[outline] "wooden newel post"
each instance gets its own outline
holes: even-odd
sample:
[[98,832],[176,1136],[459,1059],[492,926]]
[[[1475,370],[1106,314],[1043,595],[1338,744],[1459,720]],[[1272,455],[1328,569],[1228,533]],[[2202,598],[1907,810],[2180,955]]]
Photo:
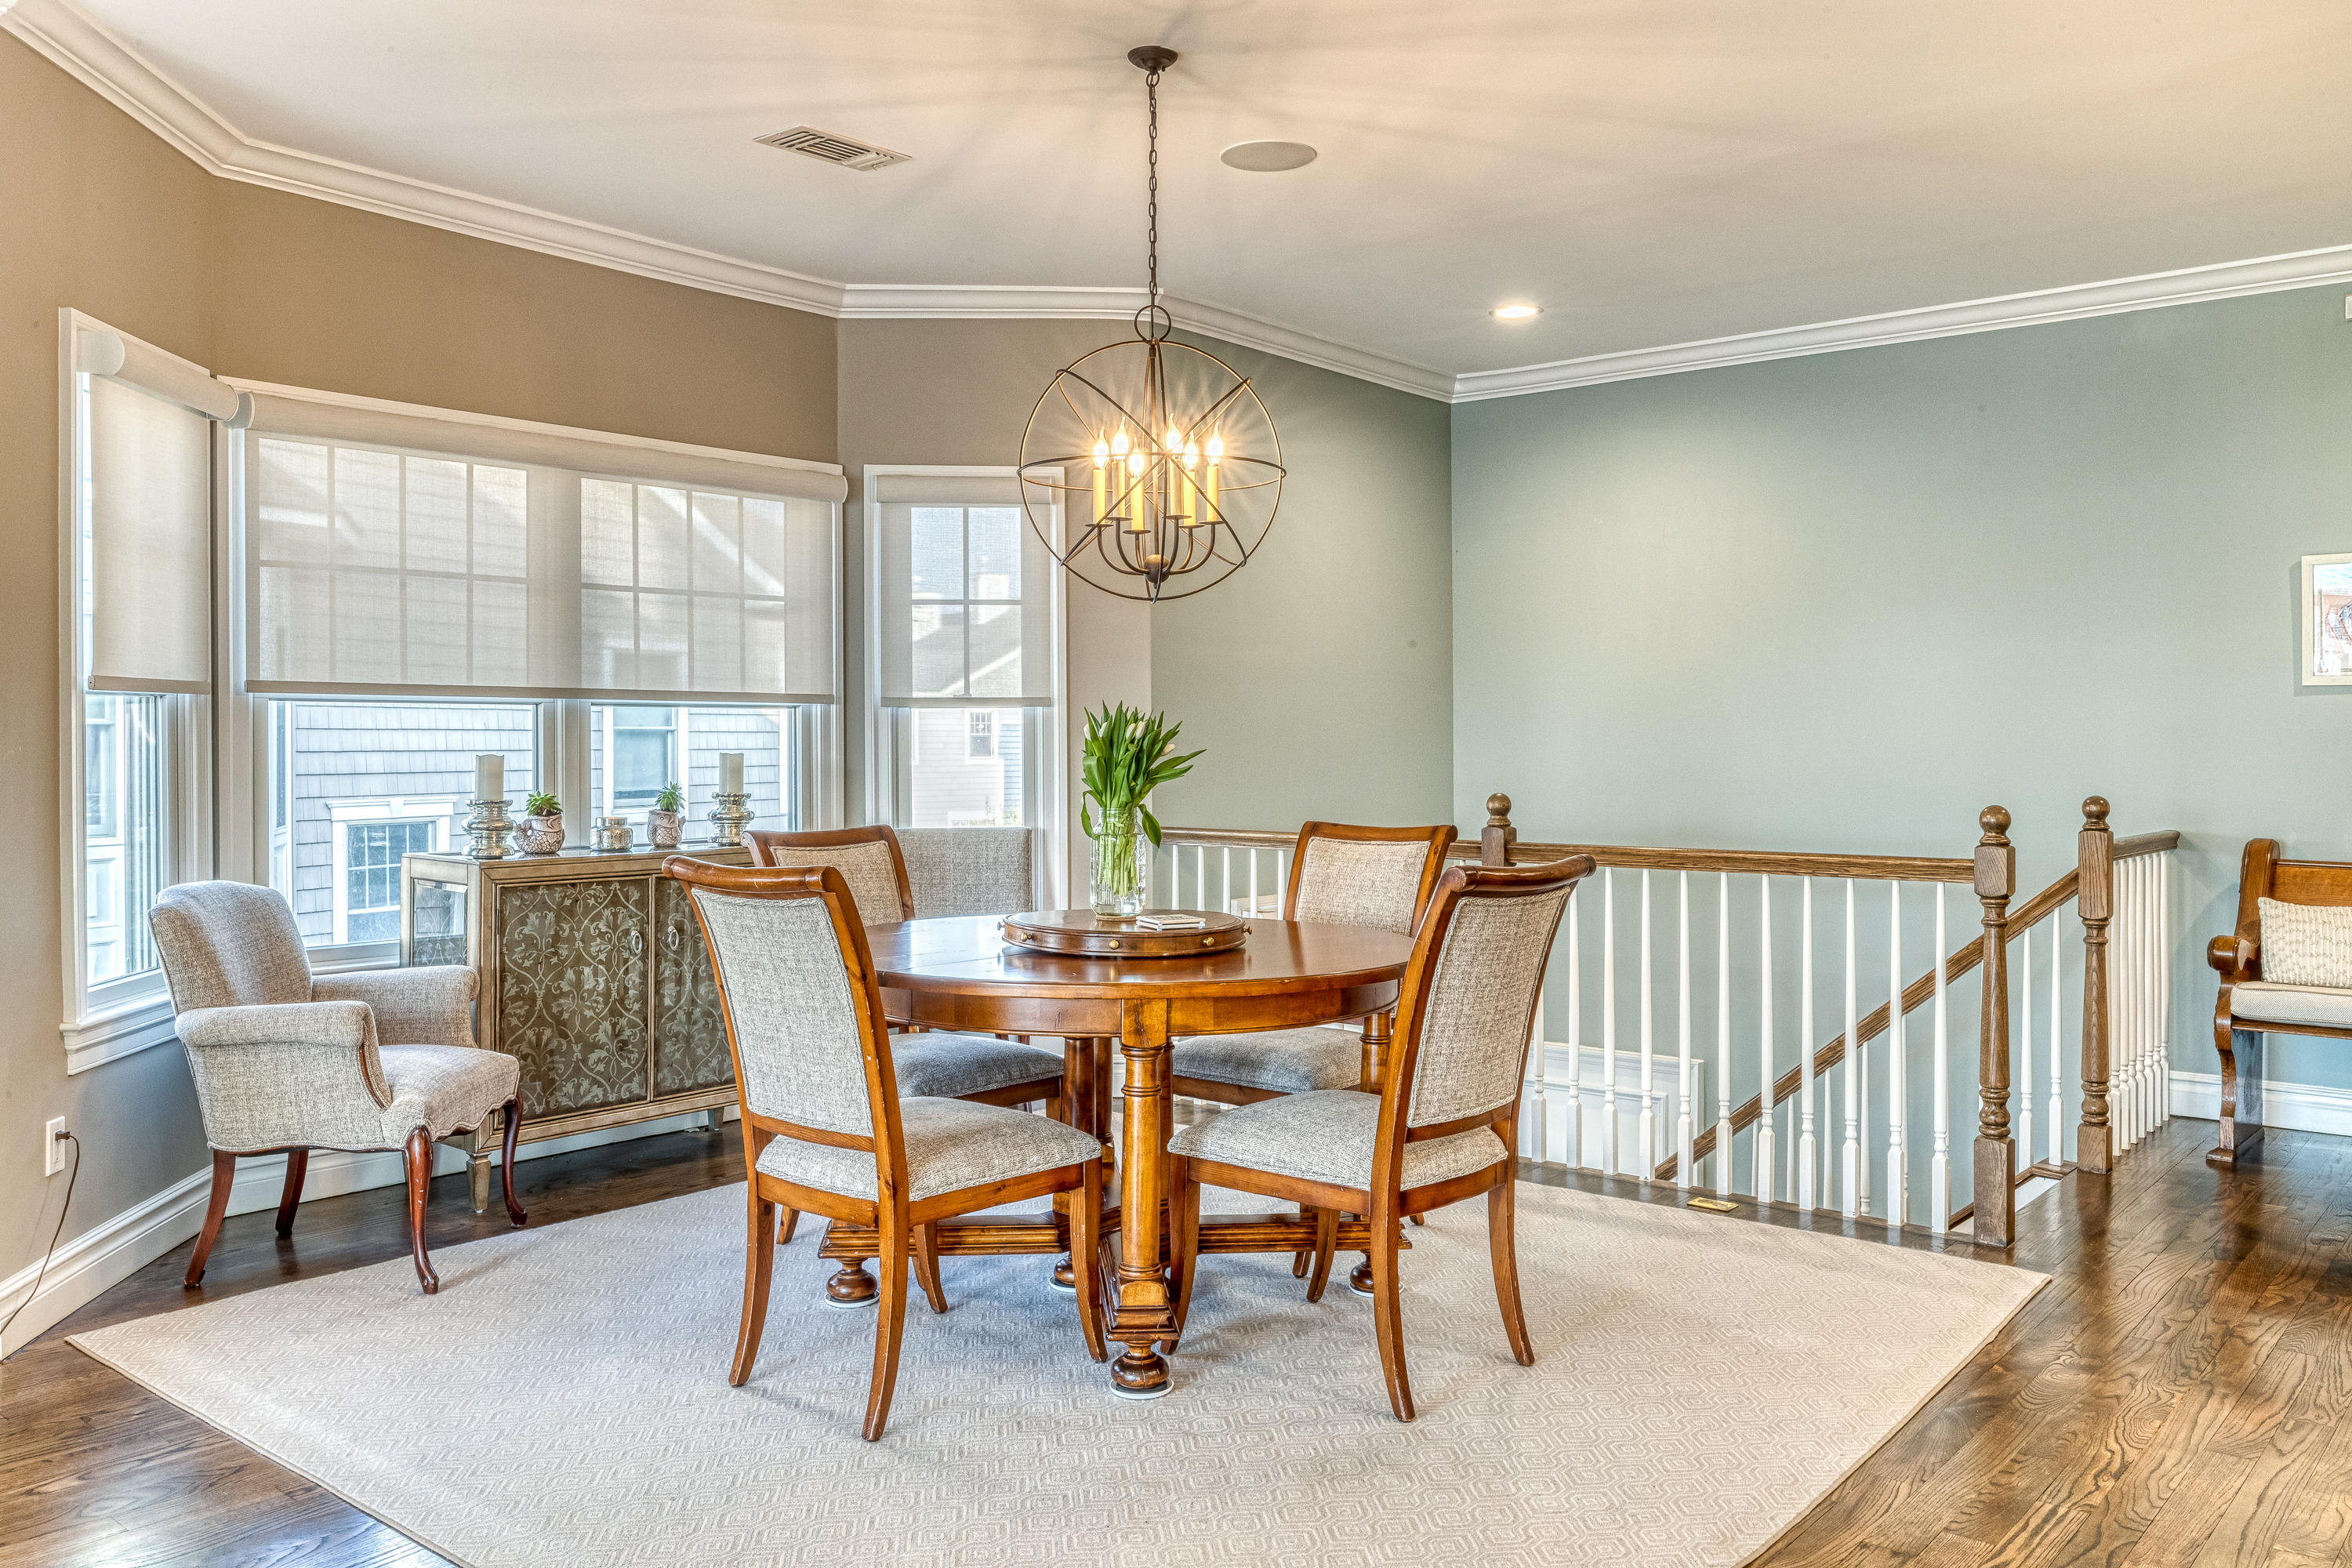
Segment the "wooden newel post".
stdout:
[[2081,1173],[2111,1173],[2114,1162],[2113,1132],[2109,1122],[2110,1024],[2107,960],[2108,932],[2114,904],[2113,834],[2107,824],[2109,802],[2095,795],[2084,801],[2084,823],[2078,838],[2078,911],[2084,930],[2084,972],[2083,989],[2082,1085],[2081,1121],[2077,1132],[2076,1165]]
[[2011,1047],[2007,962],[2008,907],[2015,889],[2015,850],[2005,835],[2012,818],[2006,809],[1994,805],[1979,815],[1983,833],[1974,855],[1974,887],[1982,907],[1982,989],[1980,1007],[1979,1129],[1975,1144],[1972,1233],[1977,1243],[2006,1247],[2014,1242],[2016,1149],[2011,1135],[2009,1106]]
[[1517,835],[1508,817],[1512,801],[1507,795],[1497,793],[1489,796],[1486,804],[1489,816],[1481,834],[1481,864],[1486,866],[1507,866],[1510,864],[1510,850]]

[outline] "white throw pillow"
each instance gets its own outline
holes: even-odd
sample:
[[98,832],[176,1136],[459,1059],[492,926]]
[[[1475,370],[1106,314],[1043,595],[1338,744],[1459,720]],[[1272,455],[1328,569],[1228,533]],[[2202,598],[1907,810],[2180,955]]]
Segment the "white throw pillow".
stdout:
[[2352,989],[2352,907],[2331,907],[2296,904],[2263,898],[2259,900],[2260,953],[2263,978],[2271,984]]

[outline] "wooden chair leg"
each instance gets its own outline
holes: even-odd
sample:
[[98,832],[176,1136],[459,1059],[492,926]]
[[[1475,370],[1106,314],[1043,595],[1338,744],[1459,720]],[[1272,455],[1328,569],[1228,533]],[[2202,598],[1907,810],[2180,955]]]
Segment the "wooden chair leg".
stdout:
[[1376,1201],[1371,1216],[1371,1250],[1370,1254],[1372,1290],[1372,1306],[1378,1348],[1393,1412],[1401,1422],[1412,1422],[1414,1415],[1402,1345],[1397,1266],[1401,1237],[1396,1215]]
[[908,1226],[902,1206],[892,1205],[878,1215],[879,1271],[876,1350],[867,1411],[862,1434],[866,1441],[877,1441],[884,1430],[895,1386],[906,1312],[908,1265]]
[[296,1149],[288,1152],[285,1183],[276,1221],[276,1234],[282,1237],[290,1237],[306,1175],[308,1149]]
[[1173,1273],[1175,1336],[1162,1342],[1168,1352],[1173,1352],[1185,1326],[1197,1270],[1201,1189],[1191,1173],[1189,1158],[1172,1157],[1170,1171],[1170,1220]]
[[1415,1214],[1408,1216],[1410,1223],[1417,1226],[1425,1226],[1425,1215],[1419,1214]]
[[775,1236],[775,1245],[780,1247],[790,1244],[796,1231],[799,1211],[783,1205],[777,1205],[777,1226]]
[[1071,1263],[1085,1344],[1091,1358],[1098,1363],[1108,1360],[1102,1296],[1100,1232],[1102,1171],[1100,1161],[1086,1162],[1070,1219]]
[[1488,1194],[1490,1245],[1496,1295],[1506,1331],[1516,1360],[1523,1366],[1532,1365],[1535,1358],[1524,1317],[1516,1262],[1515,1237],[1515,1183],[1507,1172]]
[[935,1228],[931,1224],[913,1226],[914,1269],[934,1313],[943,1313],[949,1310],[939,1269]]
[[195,1245],[184,1279],[185,1288],[195,1288],[202,1281],[209,1254],[215,1243],[225,1215],[233,1184],[236,1154],[215,1150],[213,1153],[213,1176],[206,1215]]
[[413,1258],[424,1294],[436,1294],[439,1281],[429,1259],[426,1243],[426,1213],[434,1157],[434,1143],[426,1129],[421,1126],[414,1130],[407,1139],[404,1153]]
[[1313,1270],[1308,1285],[1307,1299],[1310,1304],[1319,1302],[1331,1274],[1336,1249],[1336,1238],[1339,1212],[1326,1207],[1313,1210],[1317,1229],[1317,1243],[1312,1252]]
[[774,1225],[773,1205],[760,1196],[756,1176],[750,1184],[743,1304],[739,1327],[739,1340],[728,1381],[732,1387],[747,1383],[755,1361],[763,1331],[772,1271],[773,1248],[767,1244]]
[[[1292,1274],[1295,1279],[1305,1279],[1314,1259],[1313,1248],[1303,1248],[1294,1253],[1292,1262]],[[1314,1212],[1311,1206],[1303,1204],[1298,1207],[1301,1219],[1311,1218]]]
[[517,1199],[514,1184],[520,1119],[519,1100],[509,1100],[502,1108],[501,1188],[504,1205],[513,1226],[520,1227],[527,1223],[528,1215]]

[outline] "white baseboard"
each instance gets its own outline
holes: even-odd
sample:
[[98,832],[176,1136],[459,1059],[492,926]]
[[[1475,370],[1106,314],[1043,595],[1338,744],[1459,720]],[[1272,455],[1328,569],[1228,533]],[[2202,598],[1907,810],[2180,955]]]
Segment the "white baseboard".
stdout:
[[[37,1261],[0,1282],[0,1320],[17,1310],[38,1278],[39,1290],[0,1338],[0,1356],[12,1352],[135,1271],[197,1235],[211,1187],[209,1168],[192,1173],[154,1196],[80,1233],[60,1246],[44,1276]],[[306,1169],[305,1203],[403,1182],[403,1157],[395,1152],[314,1152]],[[699,1111],[523,1144],[518,1152],[519,1162],[674,1131],[700,1122],[704,1113]],[[228,1211],[232,1215],[276,1209],[282,1188],[286,1156],[279,1154],[240,1161]],[[444,1146],[437,1151],[436,1175],[462,1171],[466,1157]]]
[[[2352,1090],[2273,1080],[2263,1085],[2263,1121],[2266,1127],[2352,1136]],[[2173,1069],[2169,1074],[2171,1114],[2206,1120],[2219,1120],[2220,1075]]]

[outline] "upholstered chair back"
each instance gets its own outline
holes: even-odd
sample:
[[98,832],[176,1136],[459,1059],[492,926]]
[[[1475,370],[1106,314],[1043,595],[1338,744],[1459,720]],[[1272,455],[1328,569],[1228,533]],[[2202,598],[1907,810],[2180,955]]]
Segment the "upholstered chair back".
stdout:
[[1417,1028],[1407,1124],[1425,1128],[1509,1106],[1520,1093],[1536,1003],[1555,933],[1577,878],[1591,868],[1591,859],[1580,857],[1556,864],[1568,874],[1540,880],[1523,874],[1554,868],[1513,868],[1504,871],[1456,869],[1441,883],[1413,971],[1416,1006],[1399,1015],[1408,1028]]
[[1033,829],[1018,826],[909,829],[898,833],[911,893],[914,918],[1009,914],[1034,909]]
[[863,924],[887,924],[913,918],[913,901],[908,892],[908,873],[895,830],[886,826],[849,829],[793,833],[762,831],[746,834],[755,867],[831,867],[841,873]]
[[312,1000],[312,979],[299,931],[286,900],[273,889],[229,881],[183,883],[163,889],[151,907],[150,926],[163,964],[175,1011],[185,1012],[226,1006],[307,1003]]
[[[782,895],[729,893],[706,883],[730,879],[715,867],[699,872],[689,889],[712,953],[732,1032],[744,1109],[753,1114],[830,1131],[870,1137],[877,1131],[850,969],[824,897],[815,889]],[[756,878],[757,873],[734,872],[731,879]]]
[[1414,931],[1422,906],[1441,868],[1454,837],[1451,827],[1399,830],[1335,829],[1326,824],[1307,824],[1299,837],[1286,918],[1295,921],[1370,927],[1409,935]]

